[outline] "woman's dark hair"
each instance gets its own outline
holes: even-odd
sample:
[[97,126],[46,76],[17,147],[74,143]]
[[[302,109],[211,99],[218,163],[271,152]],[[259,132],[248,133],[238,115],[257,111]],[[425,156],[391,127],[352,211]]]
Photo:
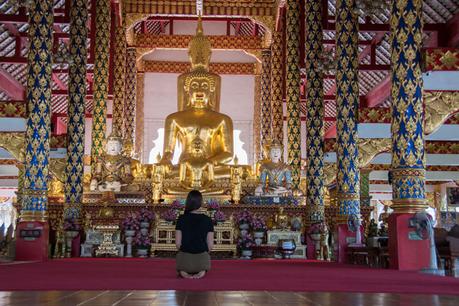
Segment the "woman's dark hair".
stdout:
[[188,193],[185,205],[185,213],[190,212],[192,211],[200,208],[202,204],[203,200],[202,193],[197,190],[193,190]]

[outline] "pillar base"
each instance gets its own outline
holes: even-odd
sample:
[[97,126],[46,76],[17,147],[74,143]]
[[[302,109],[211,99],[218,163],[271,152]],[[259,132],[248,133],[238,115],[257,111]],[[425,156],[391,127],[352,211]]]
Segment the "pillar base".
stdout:
[[45,261],[48,259],[49,237],[49,226],[47,222],[29,221],[23,221],[18,223],[16,230],[16,260],[21,261]]
[[389,243],[388,247],[390,259],[390,268],[401,270],[411,270],[417,271],[428,268],[430,265],[430,248],[429,239],[423,240],[413,240],[416,235],[409,234],[415,232],[414,228],[409,228],[409,219],[413,217],[415,214],[402,213],[404,214],[392,213],[389,217],[388,221],[389,225],[388,233],[389,239]]
[[[335,246],[336,254],[336,261],[339,263],[349,263],[347,251],[349,245],[355,242],[356,232],[349,231],[347,224],[337,224],[335,234],[336,232],[336,237],[335,242],[338,246]],[[362,231],[362,227],[360,227],[361,233],[363,235]]]

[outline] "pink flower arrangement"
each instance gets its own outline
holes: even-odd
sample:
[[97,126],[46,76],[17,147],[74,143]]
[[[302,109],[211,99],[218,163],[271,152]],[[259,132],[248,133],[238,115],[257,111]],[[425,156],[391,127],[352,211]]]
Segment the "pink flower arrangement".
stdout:
[[152,211],[148,210],[149,209],[142,208],[139,213],[138,216],[139,221],[142,222],[150,222],[154,219],[155,215]]
[[125,218],[122,223],[122,227],[126,230],[139,230],[139,222],[136,214],[132,212],[129,212]]
[[214,222],[218,223],[219,222],[224,222],[226,220],[226,216],[221,210],[217,210],[214,215],[213,218],[214,216]]
[[148,248],[151,244],[151,240],[149,236],[147,235],[141,235],[140,233],[136,235],[133,241],[133,244],[139,248]]
[[237,245],[237,247],[241,250],[250,250],[255,244],[255,243],[251,235],[249,234],[245,235],[245,236],[238,238]]
[[76,223],[74,219],[70,218],[64,220],[64,224],[63,227],[64,231],[78,231],[82,228],[81,227],[78,223]]
[[177,213],[175,209],[170,209],[161,214],[161,218],[167,221],[176,221],[177,217]]
[[267,230],[267,226],[265,220],[260,216],[256,216],[252,219],[251,226],[254,231],[265,231]]
[[207,204],[207,208],[210,210],[219,210],[220,208],[220,206],[217,200],[213,199],[209,199],[211,200],[208,200]]
[[170,208],[174,210],[180,210],[184,209],[184,205],[178,200],[174,200],[171,204]]
[[236,220],[238,224],[251,224],[252,222],[253,217],[252,213],[245,209],[236,214],[235,216],[235,220]]

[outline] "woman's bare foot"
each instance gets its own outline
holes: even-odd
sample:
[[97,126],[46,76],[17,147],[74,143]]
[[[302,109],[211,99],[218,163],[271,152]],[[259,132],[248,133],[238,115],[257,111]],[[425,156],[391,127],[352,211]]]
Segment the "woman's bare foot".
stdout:
[[186,279],[190,279],[194,278],[194,275],[191,275],[184,271],[180,271],[179,273],[181,277]]
[[206,272],[207,271],[202,270],[204,271],[200,271],[199,273],[193,275],[192,277],[195,279],[199,279],[205,276]]

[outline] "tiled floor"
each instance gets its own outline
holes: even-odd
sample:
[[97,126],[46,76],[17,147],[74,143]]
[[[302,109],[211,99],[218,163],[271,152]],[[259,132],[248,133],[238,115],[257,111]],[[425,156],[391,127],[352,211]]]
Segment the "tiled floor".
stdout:
[[0,305],[23,306],[60,306],[77,305],[94,306],[111,305],[115,306],[182,305],[200,306],[213,305],[229,306],[244,305],[261,305],[265,306],[276,305],[285,305],[294,306],[298,305],[319,306],[362,306],[366,305],[373,306],[390,306],[395,305],[406,306],[410,305],[423,306],[459,306],[459,296],[433,295],[392,294],[374,293],[325,293],[268,292],[230,291],[208,292],[148,291],[38,291],[33,292],[0,292]]

